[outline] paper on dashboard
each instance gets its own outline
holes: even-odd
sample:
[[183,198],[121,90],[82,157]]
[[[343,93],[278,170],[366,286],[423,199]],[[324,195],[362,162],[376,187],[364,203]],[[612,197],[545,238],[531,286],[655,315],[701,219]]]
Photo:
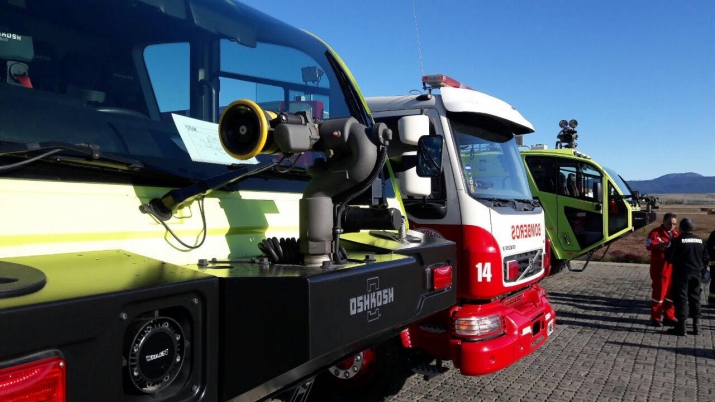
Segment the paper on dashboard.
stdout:
[[218,124],[209,122],[172,113],[172,117],[186,149],[193,161],[200,162],[228,165],[235,164],[258,164],[259,162],[255,157],[247,160],[238,160],[229,155],[224,149],[220,141],[218,130]]

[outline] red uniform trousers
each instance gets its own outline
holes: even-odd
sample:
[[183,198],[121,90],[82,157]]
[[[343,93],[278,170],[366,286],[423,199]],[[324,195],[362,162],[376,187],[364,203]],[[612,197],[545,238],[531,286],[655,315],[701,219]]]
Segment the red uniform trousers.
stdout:
[[673,301],[671,293],[672,273],[672,265],[665,260],[665,249],[659,248],[664,244],[668,244],[673,237],[680,236],[677,230],[668,230],[662,225],[651,230],[646,239],[646,246],[647,250],[651,251],[650,266],[650,275],[652,283],[651,319],[661,321],[662,316],[669,320],[675,320],[675,313]]
[[651,318],[660,322],[663,315],[668,320],[675,320],[675,311],[671,293],[672,273],[672,264],[663,261],[659,264],[651,264],[650,269],[650,275],[652,283]]

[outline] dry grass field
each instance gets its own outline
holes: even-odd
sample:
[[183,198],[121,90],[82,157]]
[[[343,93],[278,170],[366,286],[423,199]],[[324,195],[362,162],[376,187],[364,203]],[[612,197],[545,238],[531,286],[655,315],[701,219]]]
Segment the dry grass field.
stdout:
[[[645,247],[645,239],[649,231],[661,224],[663,213],[672,212],[676,214],[678,221],[685,217],[693,219],[695,226],[695,234],[706,240],[715,227],[715,214],[708,214],[708,210],[715,210],[715,194],[665,194],[661,195],[651,194],[658,197],[660,204],[657,212],[657,221],[635,231],[613,243],[604,257],[605,247],[594,253],[592,261],[600,261],[634,263],[649,263],[649,253]],[[585,256],[577,258],[585,260]]]

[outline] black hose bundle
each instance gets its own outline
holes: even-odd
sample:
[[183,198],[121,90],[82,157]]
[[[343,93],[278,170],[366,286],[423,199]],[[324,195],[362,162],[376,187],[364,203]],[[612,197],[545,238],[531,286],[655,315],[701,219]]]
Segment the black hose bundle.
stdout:
[[296,238],[281,238],[280,240],[275,237],[270,238],[266,238],[258,244],[258,247],[272,263],[291,264],[301,264],[303,256],[299,251],[298,242]]

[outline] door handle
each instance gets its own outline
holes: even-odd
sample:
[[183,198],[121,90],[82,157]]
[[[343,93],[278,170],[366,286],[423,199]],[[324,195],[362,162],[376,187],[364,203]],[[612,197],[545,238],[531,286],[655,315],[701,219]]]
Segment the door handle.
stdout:
[[594,206],[594,210],[597,211],[601,211],[602,209],[602,204],[600,203],[595,203]]

